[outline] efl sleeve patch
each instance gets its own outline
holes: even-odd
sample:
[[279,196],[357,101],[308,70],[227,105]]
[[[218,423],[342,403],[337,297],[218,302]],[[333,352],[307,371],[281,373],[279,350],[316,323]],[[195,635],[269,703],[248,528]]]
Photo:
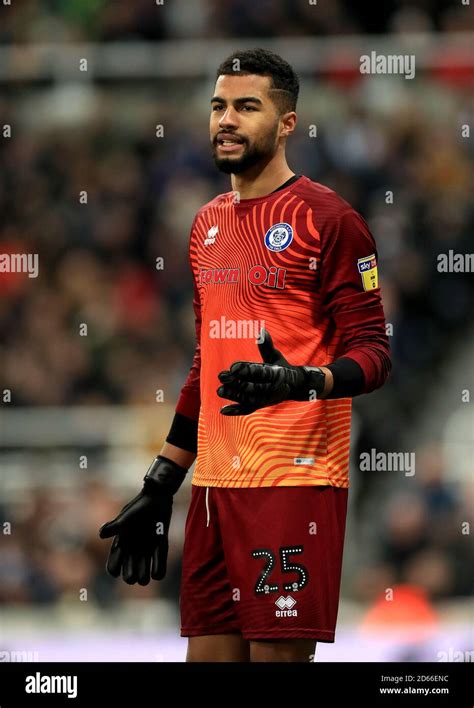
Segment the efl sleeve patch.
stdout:
[[363,286],[365,291],[378,288],[378,277],[377,264],[375,254],[364,258],[358,259],[357,264],[359,272],[361,275]]

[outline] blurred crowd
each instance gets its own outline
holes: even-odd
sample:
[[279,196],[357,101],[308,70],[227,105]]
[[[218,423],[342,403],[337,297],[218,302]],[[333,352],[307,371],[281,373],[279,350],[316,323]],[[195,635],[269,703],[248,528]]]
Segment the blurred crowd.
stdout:
[[145,587],[133,586],[115,580],[104,571],[110,541],[99,540],[98,530],[102,524],[114,517],[124,502],[112,484],[86,478],[79,481],[74,492],[35,486],[12,505],[0,504],[0,518],[11,524],[11,533],[0,533],[0,606],[12,604],[47,606],[63,603],[72,605],[81,602],[91,602],[106,610],[114,607],[121,599],[167,598],[178,603],[183,535],[186,511],[190,500],[190,485],[184,485],[175,501],[170,536],[170,547],[166,578],[158,584],[154,582]]
[[474,593],[474,548],[470,535],[474,505],[474,484],[451,479],[447,471],[447,459],[439,441],[431,440],[416,451],[416,474],[409,480],[400,475],[395,483],[386,476],[384,493],[374,496],[362,524],[354,527],[359,531],[357,542],[361,550],[357,557],[359,567],[347,578],[347,593],[368,605],[390,588],[402,585],[422,589],[430,601],[435,602],[452,597],[471,597]]
[[[158,141],[147,123],[131,134],[99,120],[76,130],[26,131],[0,143],[0,240],[2,252],[39,254],[39,278],[30,278],[24,273],[3,273],[0,282],[0,381],[14,392],[14,405],[60,405],[92,403],[153,403],[158,389],[164,389],[166,402],[173,403],[182,385],[194,347],[191,275],[188,260],[189,229],[198,207],[231,187],[227,176],[217,172],[212,161],[205,121],[187,125],[171,116],[166,123],[166,138]],[[370,399],[377,412],[379,435],[385,431],[379,414],[386,402],[392,412],[404,407],[399,425],[410,424],[438,367],[450,355],[470,318],[473,287],[469,272],[438,272],[439,254],[468,253],[474,223],[472,142],[461,137],[460,124],[471,120],[473,103],[459,101],[442,121],[431,121],[414,101],[387,116],[376,115],[357,98],[334,116],[332,111],[318,120],[318,139],[310,138],[305,127],[314,121],[314,115],[301,113],[299,129],[288,145],[289,161],[294,170],[335,189],[367,218],[377,243],[385,309],[395,367],[389,383]],[[12,122],[7,102],[0,106],[0,123]],[[315,94],[326,87],[314,84]],[[393,420],[387,432],[393,438]]]
[[364,2],[355,3],[350,0],[333,0],[325,4],[303,0],[225,0],[195,0],[191,3],[185,0],[69,0],[24,0],[0,7],[0,44],[32,42],[67,41],[110,41],[157,40],[183,38],[271,37],[314,36],[371,33],[393,33],[435,31],[467,31],[474,26],[473,14],[467,6],[455,0],[390,0],[369,6]]
[[[136,492],[137,484],[127,494],[119,493],[111,481],[99,481],[90,475],[80,479],[72,492],[55,488],[32,486],[29,492],[10,505],[0,504],[0,518],[11,523],[11,533],[0,534],[0,606],[14,604],[44,606],[63,604],[75,606],[82,601],[93,602],[104,610],[112,609],[123,599],[165,598],[178,605],[182,549],[185,519],[190,500],[190,484],[186,484],[175,497],[170,535],[168,570],[164,581],[143,587],[127,585],[110,577],[104,570],[110,542],[99,540],[98,530],[104,522],[114,517],[120,508]],[[474,547],[471,540],[472,512],[474,505],[474,487],[451,481],[446,474],[446,462],[436,440],[417,452],[417,475],[408,483],[401,479],[397,489],[387,475],[383,493],[372,497],[363,519],[349,516],[346,541],[342,596],[368,608],[390,589],[407,586],[421,590],[432,605],[454,598],[469,598],[474,594]]]
[[[167,125],[166,140],[157,141],[148,131],[121,132],[101,120],[80,130],[17,132],[12,139],[0,141],[0,252],[5,253],[39,253],[39,278],[7,272],[0,279],[0,388],[12,390],[14,407],[154,403],[157,390],[164,389],[166,401],[173,405],[186,376],[194,348],[192,285],[187,252],[190,225],[197,209],[219,192],[229,191],[228,177],[215,172],[205,130],[180,119]],[[451,96],[452,113],[443,121],[428,121],[414,101],[409,111],[401,108],[382,118],[358,102],[346,102],[345,111],[318,122],[318,140],[311,140],[302,128],[289,144],[289,165],[297,172],[332,187],[365,215],[377,241],[386,314],[395,366],[390,380],[381,391],[355,402],[359,423],[357,454],[366,449],[399,449],[405,431],[415,425],[429,392],[452,351],[462,343],[472,310],[472,284],[467,273],[438,273],[437,256],[450,250],[468,254],[474,225],[472,147],[460,135],[459,123],[469,123],[470,104]],[[13,534],[0,534],[0,603],[54,603],[76,597],[83,587],[105,608],[122,597],[178,596],[181,543],[190,488],[182,489],[175,506],[168,577],[163,584],[133,589],[104,575],[107,544],[97,539],[97,530],[125,501],[109,483],[85,475],[74,493],[32,486],[30,495],[0,508],[0,518],[12,522]],[[355,502],[355,524],[359,524],[361,544],[371,549],[344,587],[348,596],[365,601],[391,583],[410,583],[424,588],[434,600],[472,593],[472,550],[459,530],[461,522],[469,518],[472,495],[446,478],[443,456],[433,443],[420,452],[415,483],[396,490],[387,501],[377,496],[368,537],[362,529],[373,478],[362,474]],[[92,1],[80,3],[43,3],[67,28],[68,18],[82,7],[98,18],[95,30],[101,38],[113,33],[106,3]],[[147,3],[116,3],[130,21]],[[229,19],[233,3],[205,5]],[[0,124],[7,122],[9,106],[0,106]],[[15,24],[1,26],[5,42]],[[35,13],[39,3],[24,3]],[[313,121],[303,114],[301,126]],[[326,87],[314,83],[315,93]],[[155,267],[163,257],[164,269]],[[79,197],[85,189],[88,202]]]

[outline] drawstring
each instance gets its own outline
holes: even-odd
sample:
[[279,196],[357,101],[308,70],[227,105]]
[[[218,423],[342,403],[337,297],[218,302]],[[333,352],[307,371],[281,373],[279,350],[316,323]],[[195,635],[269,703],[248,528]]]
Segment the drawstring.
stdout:
[[208,527],[210,522],[210,518],[209,501],[209,487],[207,487],[206,490],[206,494],[205,498],[206,504],[207,518],[207,522],[206,526]]

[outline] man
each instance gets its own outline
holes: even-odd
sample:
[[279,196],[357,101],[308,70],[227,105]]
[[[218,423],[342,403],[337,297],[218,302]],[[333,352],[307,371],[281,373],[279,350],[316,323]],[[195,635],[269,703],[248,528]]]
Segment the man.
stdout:
[[338,608],[347,503],[351,397],[380,388],[391,368],[378,280],[375,243],[364,220],[335,192],[291,171],[285,157],[286,141],[295,129],[299,80],[288,63],[264,49],[233,53],[219,68],[211,104],[210,136],[216,167],[231,175],[232,191],[218,196],[198,211],[191,229],[190,258],[195,283],[196,349],[193,364],[180,396],[172,426],[163,449],[146,474],[144,488],[101,532],[101,538],[115,536],[106,566],[111,574],[133,584],[164,578],[172,500],[198,452],[184,542],[181,596],[181,635],[188,637],[187,661],[310,661],[318,641],[333,642]]

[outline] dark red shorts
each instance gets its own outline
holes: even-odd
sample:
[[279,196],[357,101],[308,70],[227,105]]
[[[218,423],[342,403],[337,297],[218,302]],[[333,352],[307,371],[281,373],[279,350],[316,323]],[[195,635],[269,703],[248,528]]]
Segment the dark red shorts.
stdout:
[[246,639],[308,638],[325,642],[334,642],[338,607],[348,493],[348,489],[328,486],[296,487],[240,488],[201,487],[193,485],[191,502],[186,522],[180,599],[181,619],[181,636],[239,633]]

